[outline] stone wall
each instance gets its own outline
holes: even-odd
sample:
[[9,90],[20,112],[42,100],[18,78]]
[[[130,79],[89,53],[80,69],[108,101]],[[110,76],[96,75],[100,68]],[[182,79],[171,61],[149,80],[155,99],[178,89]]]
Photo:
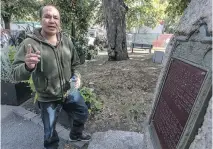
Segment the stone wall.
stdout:
[[202,127],[198,130],[198,136],[197,134],[189,149],[211,149],[212,147],[212,97],[211,100],[210,99],[209,104],[205,115],[204,120]]

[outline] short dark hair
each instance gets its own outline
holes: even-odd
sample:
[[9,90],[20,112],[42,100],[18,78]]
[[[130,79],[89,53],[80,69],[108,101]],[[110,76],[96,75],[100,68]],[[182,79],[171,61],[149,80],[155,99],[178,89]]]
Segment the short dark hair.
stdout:
[[43,6],[39,9],[39,16],[41,20],[42,18],[43,12],[43,8],[47,6],[51,6],[55,8],[59,11],[59,9],[55,6],[57,5],[51,4],[47,4]]

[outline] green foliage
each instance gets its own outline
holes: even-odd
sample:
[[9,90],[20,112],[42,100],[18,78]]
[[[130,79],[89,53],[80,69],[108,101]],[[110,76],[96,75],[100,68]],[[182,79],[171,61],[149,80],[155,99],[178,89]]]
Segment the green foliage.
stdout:
[[83,45],[78,42],[77,42],[74,44],[77,52],[79,56],[84,55],[86,52],[86,46]]
[[187,7],[189,3],[191,0],[168,0],[168,5],[166,9],[166,13],[167,12],[169,16],[174,17],[182,15],[184,11]]
[[87,38],[82,38],[77,41],[73,40],[74,41],[74,45],[79,56],[86,54],[86,52],[88,48],[87,44],[88,42]]
[[103,7],[102,3],[98,3],[100,4],[96,6],[96,10],[94,15],[92,24],[101,24],[99,25],[104,26],[104,21],[105,17],[104,19]]
[[145,0],[125,0],[125,1],[129,8],[129,10],[127,14],[127,30],[129,30],[134,27],[139,27],[144,25],[147,26],[152,27],[156,26],[159,21],[164,19],[165,23],[165,32],[170,33],[174,33],[177,25],[179,21],[180,17],[183,13],[187,6],[190,1],[191,0],[149,0],[151,1]]
[[40,1],[24,0],[2,0],[1,3],[1,16],[2,16],[4,20],[4,18],[8,18],[10,22],[12,16],[13,17],[16,19],[36,20],[34,19],[39,17],[38,16],[37,13],[36,13],[40,6]]
[[133,27],[139,27],[145,25],[145,26],[154,27],[159,23],[159,21],[164,19],[166,15],[165,14],[165,10],[168,3],[167,1],[157,0],[149,0],[151,1],[145,0],[127,0],[125,1],[129,8],[129,9],[127,13],[127,30],[129,30]]
[[4,80],[5,82],[16,83],[16,82],[13,77],[12,74],[13,69],[12,66],[12,62],[14,61],[14,57],[16,52],[15,48],[10,46],[6,46],[2,48],[1,51],[1,55],[0,53],[1,59],[1,80]]
[[87,49],[86,50],[86,59],[89,60],[94,59],[96,55],[97,56],[98,55],[99,47],[94,45],[89,45]]
[[165,19],[165,28],[164,32],[174,34],[176,30],[176,28],[179,22],[181,16],[174,16],[176,17],[167,16]]
[[97,36],[96,38],[95,36],[94,45],[97,46],[100,50],[101,51],[105,50],[103,49],[106,48],[107,44],[107,39],[103,36]]
[[29,80],[25,81],[25,82],[29,83],[29,85],[31,89],[32,92],[35,93],[34,102],[35,103],[38,98],[38,94],[37,93],[32,79],[32,75]]
[[76,8],[74,10],[74,20],[73,20],[75,24],[76,35],[77,39],[82,36],[85,36],[90,25],[92,19],[94,15],[94,11],[98,3],[98,1],[96,0],[83,0],[79,1],[79,0],[76,3]]
[[9,50],[9,54],[8,52],[10,63],[11,61],[11,65],[13,63],[16,52],[16,50],[14,46],[9,46],[8,48]]
[[95,111],[100,111],[103,107],[102,103],[100,102],[96,95],[90,88],[84,87],[80,89],[80,92],[84,99],[87,104],[89,103],[90,105],[89,112],[91,113],[95,113]]

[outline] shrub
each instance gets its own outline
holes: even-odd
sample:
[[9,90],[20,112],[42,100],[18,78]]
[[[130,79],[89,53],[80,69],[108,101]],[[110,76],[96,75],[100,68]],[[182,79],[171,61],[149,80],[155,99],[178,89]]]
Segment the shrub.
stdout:
[[84,87],[80,89],[80,92],[84,99],[86,104],[88,105],[89,111],[89,112],[93,114],[97,111],[100,111],[102,108],[103,107],[101,102],[100,101],[97,97],[95,93],[94,93],[92,89],[85,87]]
[[7,46],[2,49],[1,50],[1,80],[2,80],[6,82],[16,83],[17,82],[13,79],[12,72],[12,62],[14,61],[14,57],[16,52],[15,48],[11,46]]

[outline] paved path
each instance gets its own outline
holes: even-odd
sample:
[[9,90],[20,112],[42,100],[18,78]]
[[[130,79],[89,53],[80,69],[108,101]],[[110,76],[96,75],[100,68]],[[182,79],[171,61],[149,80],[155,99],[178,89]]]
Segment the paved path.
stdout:
[[[37,115],[19,106],[13,106],[1,105],[1,148],[4,149],[43,149],[43,125],[39,115]],[[57,129],[60,139],[60,144],[59,149],[64,149],[64,147],[68,142],[68,138],[69,130],[65,129],[65,128],[58,124],[57,125]],[[83,144],[80,142],[71,145],[74,146],[78,148],[82,148]],[[74,149],[74,147],[70,148],[65,148],[68,149]]]

